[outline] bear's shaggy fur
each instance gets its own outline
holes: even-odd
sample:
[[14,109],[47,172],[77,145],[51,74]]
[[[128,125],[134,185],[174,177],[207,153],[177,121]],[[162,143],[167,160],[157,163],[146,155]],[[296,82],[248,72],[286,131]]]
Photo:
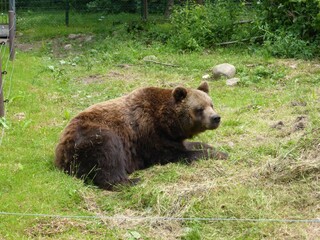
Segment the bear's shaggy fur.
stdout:
[[164,164],[181,160],[188,162],[202,158],[206,159],[210,158],[225,159],[227,154],[215,151],[210,145],[198,142],[186,142],[185,140],[209,129],[214,129],[218,127],[220,122],[220,116],[214,111],[211,99],[208,94],[208,84],[204,82],[196,89],[177,87],[173,89],[164,89],[152,87],[138,89],[125,96],[93,105],[73,118],[63,132],[56,150],[55,165],[66,172],[81,178],[90,179],[101,188],[111,190],[115,184],[132,184],[136,180],[127,178],[133,171],[150,167],[155,164]]

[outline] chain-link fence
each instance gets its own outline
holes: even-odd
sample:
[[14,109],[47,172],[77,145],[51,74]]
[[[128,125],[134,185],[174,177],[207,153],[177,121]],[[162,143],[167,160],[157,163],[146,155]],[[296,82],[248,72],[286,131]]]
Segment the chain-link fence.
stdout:
[[[33,13],[33,12],[40,13],[66,13],[66,24],[68,24],[68,15],[72,21],[71,16],[73,14],[84,14],[97,13],[106,15],[111,14],[130,13],[138,16],[145,20],[147,20],[149,16],[154,14],[167,18],[170,14],[174,5],[181,5],[192,2],[203,4],[205,0],[195,0],[191,1],[185,0],[20,0],[15,2],[16,10],[18,14]],[[0,0],[0,4],[6,5],[9,0]],[[56,19],[50,19],[54,21]]]
[[[171,11],[173,1],[169,0],[20,0],[15,2],[18,23],[17,30],[22,30],[29,29],[36,25],[46,26],[69,26],[78,27],[85,26],[88,22],[99,21],[101,22],[96,24],[101,26],[103,22],[110,22],[109,19],[112,18],[112,22],[116,24],[122,22],[129,22],[141,20],[153,20],[155,15],[157,19],[167,19],[169,11]],[[5,7],[1,14],[7,16]],[[176,1],[175,4],[180,4],[187,1]],[[4,5],[7,4],[6,0],[0,0]]]
[[16,2],[16,10],[19,15],[19,13],[46,12],[65,13],[70,15],[74,13],[83,14],[89,13],[112,14],[126,13],[135,14],[143,18],[147,19],[148,14],[165,14],[168,7],[170,7],[167,0],[148,0],[150,1],[142,0],[76,0],[21,0]]
[[33,11],[37,10],[44,11],[49,11],[66,10],[70,5],[70,10],[81,12],[89,12],[96,11],[108,13],[118,13],[122,12],[135,13],[141,13],[141,9],[143,8],[144,2],[148,2],[149,11],[158,13],[164,11],[167,1],[165,0],[153,0],[149,1],[137,0],[25,0],[17,1],[16,6],[18,11]]

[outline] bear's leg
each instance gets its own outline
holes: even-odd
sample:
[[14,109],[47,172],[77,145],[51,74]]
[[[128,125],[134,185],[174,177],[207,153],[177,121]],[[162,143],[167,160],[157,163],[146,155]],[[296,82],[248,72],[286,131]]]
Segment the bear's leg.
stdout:
[[96,159],[97,167],[93,181],[93,182],[101,188],[108,190],[112,190],[115,185],[130,185],[134,184],[134,180],[129,180],[127,174],[126,170],[127,158],[122,141],[119,136],[111,132],[107,131],[108,132],[102,133],[102,142],[100,146],[95,149],[96,153]]
[[187,150],[198,150],[211,149],[215,149],[210,145],[205,143],[199,142],[189,142],[185,141],[184,143],[184,147],[185,146]]
[[207,159],[211,158],[220,160],[224,160],[228,158],[228,154],[220,151],[218,151],[213,147],[205,143],[197,142],[184,142],[184,146],[186,147],[186,151],[180,154],[186,159],[187,162],[191,162],[198,159]]
[[124,185],[133,184],[134,180],[129,180],[126,169],[127,158],[121,138],[116,134],[107,130],[91,128],[90,130],[80,132],[77,137],[76,146],[76,152],[78,165],[77,176],[86,180],[92,180],[94,184],[103,189],[112,190],[114,186],[119,184]]
[[189,142],[184,142],[183,146],[181,147],[166,148],[166,151],[159,154],[159,163],[162,164],[166,164],[172,162],[185,161],[186,163],[190,163],[196,160],[203,159],[210,159],[210,158],[214,159],[223,160],[228,158],[228,154],[218,151],[216,149],[209,145],[204,143],[196,142],[195,143]]

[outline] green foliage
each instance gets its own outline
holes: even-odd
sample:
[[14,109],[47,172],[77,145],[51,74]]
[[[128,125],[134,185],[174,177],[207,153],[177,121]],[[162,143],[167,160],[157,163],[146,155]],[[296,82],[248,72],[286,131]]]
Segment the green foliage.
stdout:
[[0,127],[2,128],[9,129],[9,127],[7,123],[6,118],[2,117],[0,119]]
[[320,0],[269,0],[265,1],[260,1],[257,7],[261,13],[260,17],[262,22],[267,25],[270,31],[275,31],[279,29],[284,29],[289,32],[297,36],[298,38],[310,41],[316,40],[320,36],[317,36],[320,30]]
[[265,48],[274,56],[283,57],[306,58],[311,58],[319,54],[318,46],[320,42],[320,0],[268,0],[266,1],[260,1],[255,6],[259,14],[260,27],[265,31]]
[[[257,33],[254,26],[247,27],[239,22],[243,18],[247,17],[248,12],[244,4],[232,1],[224,1],[218,0],[213,3],[209,3],[205,5],[187,4],[184,6],[175,8],[175,9],[171,17],[171,22],[173,29],[169,42],[178,49],[187,50],[199,50],[205,47],[212,47],[216,44],[226,41],[235,40],[239,40],[256,36]],[[254,15],[250,15],[251,21]]]
[[186,235],[182,237],[182,240],[201,240],[201,236],[200,232],[196,229],[189,229],[191,230],[187,229],[189,230]]
[[270,32],[266,34],[266,40],[265,38],[264,46],[269,53],[273,56],[279,57],[294,58],[300,58],[309,59],[314,57],[318,53],[317,43],[310,43],[309,41],[301,39],[296,35],[295,36],[292,32],[288,32],[284,30],[276,30],[275,34]]

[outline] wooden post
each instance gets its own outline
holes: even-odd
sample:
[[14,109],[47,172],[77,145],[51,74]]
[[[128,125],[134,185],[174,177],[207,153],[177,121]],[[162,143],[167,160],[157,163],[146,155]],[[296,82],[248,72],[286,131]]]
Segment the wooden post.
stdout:
[[146,0],[142,0],[142,19],[143,21],[147,21],[148,17],[148,1]]
[[3,117],[4,117],[5,113],[4,108],[4,104],[3,89],[2,73],[2,60],[0,55],[0,118]]
[[15,48],[14,44],[15,32],[15,12],[11,10],[9,12],[9,41],[10,59],[11,61],[14,60],[15,56]]
[[66,10],[65,19],[65,23],[68,28],[69,25],[69,17],[70,7],[69,0],[66,0]]

